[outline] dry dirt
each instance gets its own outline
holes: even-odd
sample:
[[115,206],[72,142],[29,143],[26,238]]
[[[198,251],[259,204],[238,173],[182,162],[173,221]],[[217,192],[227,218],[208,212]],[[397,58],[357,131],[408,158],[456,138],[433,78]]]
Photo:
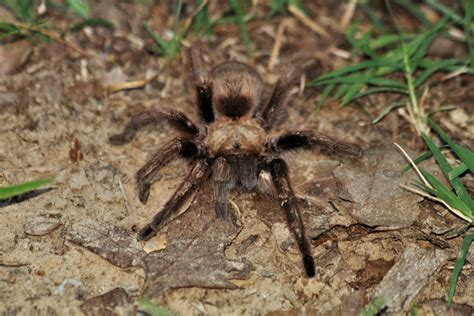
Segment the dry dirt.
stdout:
[[[463,227],[463,222],[437,205],[398,189],[398,183],[409,182],[415,174],[398,175],[405,162],[391,144],[396,140],[416,156],[422,149],[412,136],[409,125],[395,112],[375,126],[370,122],[388,103],[389,96],[365,99],[341,110],[334,102],[315,112],[314,105],[321,91],[294,88],[292,105],[284,123],[273,132],[300,129],[313,129],[347,141],[358,143],[365,149],[363,157],[356,161],[309,152],[285,154],[304,214],[307,233],[311,238],[317,265],[317,277],[308,280],[304,274],[299,253],[277,202],[256,194],[234,195],[230,198],[238,211],[225,222],[217,221],[212,205],[212,186],[207,185],[181,215],[147,243],[136,242],[136,233],[163,205],[186,174],[186,164],[179,160],[163,169],[162,178],[154,185],[147,206],[140,203],[135,190],[134,175],[152,153],[171,137],[169,127],[162,125],[142,132],[129,144],[119,147],[108,144],[108,136],[120,131],[131,115],[145,108],[167,106],[180,108],[195,117],[189,78],[189,65],[185,54],[172,62],[149,54],[144,47],[146,37],[140,26],[142,20],[153,20],[155,29],[161,33],[171,26],[171,18],[159,24],[168,13],[166,4],[156,5],[152,11],[138,4],[105,1],[93,8],[118,26],[114,31],[97,28],[68,35],[67,40],[86,50],[88,57],[57,42],[34,45],[26,41],[6,43],[24,54],[0,54],[1,63],[11,63],[0,78],[0,186],[53,175],[55,183],[48,188],[0,204],[0,312],[4,315],[133,315],[138,311],[137,298],[146,297],[177,315],[354,315],[359,313],[377,296],[385,298],[385,310],[394,314],[404,314],[411,310],[428,315],[471,315],[474,311],[474,277],[471,256],[460,277],[452,309],[446,311],[446,297],[450,276],[461,238],[446,238],[448,232]],[[282,17],[269,20],[249,22],[253,54],[247,58],[236,25],[218,26],[211,38],[202,41],[203,53],[209,66],[232,58],[254,65],[269,87],[275,83],[279,71],[294,58],[318,61],[306,74],[310,79],[345,62],[331,53],[333,41],[323,39],[290,17],[276,69],[270,72],[267,67],[277,28]],[[427,102],[433,106],[449,101],[459,106],[455,112],[434,116],[456,139],[472,145],[473,137],[472,101],[468,101],[474,80],[466,76],[454,79],[445,86],[434,86]],[[110,84],[147,78],[155,74],[156,78],[141,89],[107,93]],[[338,19],[333,7],[308,7],[332,33],[331,20]],[[433,163],[426,166],[437,173]]]

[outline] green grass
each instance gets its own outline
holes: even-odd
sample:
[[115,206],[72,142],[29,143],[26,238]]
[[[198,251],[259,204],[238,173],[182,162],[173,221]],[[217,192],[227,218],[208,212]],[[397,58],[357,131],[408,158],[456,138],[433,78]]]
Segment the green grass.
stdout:
[[30,192],[46,184],[51,183],[53,179],[49,178],[45,179],[39,179],[14,185],[2,187],[0,187],[0,201],[8,199],[22,194]]
[[173,36],[169,41],[163,38],[152,30],[147,22],[144,22],[143,26],[148,35],[154,40],[154,45],[151,50],[158,55],[166,58],[167,59],[173,59],[177,57],[179,53],[181,45],[181,41],[186,37],[191,26],[194,24],[194,30],[196,35],[200,36],[204,34],[209,34],[211,31],[211,23],[209,19],[207,11],[208,5],[204,4],[203,0],[198,1],[196,7],[199,11],[195,13],[194,20],[192,17],[187,19],[184,23],[180,23],[183,5],[183,1],[179,0],[177,4],[176,13],[174,17],[173,28]]
[[448,305],[451,305],[455,292],[457,286],[457,282],[461,272],[470,246],[474,239],[474,233],[470,233],[465,236],[461,244],[460,251],[457,257],[452,274],[450,280],[450,285],[448,293]]
[[[430,23],[420,10],[412,1],[404,0],[398,0],[397,3],[405,8],[415,17],[426,25],[425,30],[414,34],[407,34],[398,28],[397,33],[390,33],[373,11],[368,5],[361,5],[362,10],[366,13],[373,24],[377,26],[360,35],[359,27],[356,21],[347,31],[346,36],[352,47],[352,53],[363,60],[357,64],[342,67],[309,82],[308,87],[322,87],[323,89],[317,108],[321,107],[329,96],[338,101],[342,107],[360,98],[379,93],[392,93],[399,94],[402,100],[388,105],[372,123],[378,122],[394,109],[406,105],[410,122],[415,128],[419,135],[430,132],[427,122],[429,114],[418,101],[427,81],[432,75],[441,71],[448,72],[453,72],[461,70],[466,73],[474,74],[473,62],[466,59],[457,58],[434,60],[427,55],[428,50],[434,39],[441,36],[446,36],[448,30],[454,23],[455,16],[446,14],[437,24]],[[462,24],[466,29],[466,34],[472,34],[472,11],[467,11],[474,5],[470,4],[466,6],[466,16]],[[467,37],[466,43],[472,46],[472,37]],[[376,29],[383,29],[383,33],[376,33]],[[388,10],[392,14],[390,5],[387,1]],[[397,25],[394,15],[392,15],[395,25]]]
[[382,297],[376,297],[368,304],[366,308],[360,315],[363,316],[373,316],[380,315],[382,310],[385,308],[385,302],[386,300]]
[[[418,172],[422,182],[417,181],[413,183],[416,188],[403,186],[407,190],[435,200],[445,205],[448,209],[471,225],[474,220],[474,201],[461,181],[461,177],[468,172],[473,173],[474,167],[474,153],[468,148],[455,143],[435,122],[429,119],[429,124],[445,144],[458,159],[459,161],[455,167],[451,165],[441,151],[429,137],[423,133],[422,137],[431,155],[425,154],[417,158],[416,162],[411,161],[412,166]],[[455,291],[458,279],[462,269],[470,245],[474,239],[474,233],[469,233],[464,236],[459,255],[456,260],[453,272],[450,281],[450,286],[448,292],[448,304],[451,304]],[[424,169],[415,165],[428,158],[433,156],[448,185],[444,184],[433,175]]]
[[301,0],[272,0],[271,3],[271,10],[269,14],[270,17],[277,15],[282,15],[285,13],[288,6],[292,5],[296,7],[301,11],[306,14],[306,10]]
[[145,298],[139,298],[136,303],[137,303],[139,307],[139,311],[147,313],[147,315],[156,316],[172,316],[175,315],[163,307],[158,305],[154,303],[149,299]]
[[251,55],[251,45],[250,36],[245,21],[244,7],[242,1],[232,0],[228,0],[229,6],[232,11],[233,15],[212,20],[209,18],[208,9],[208,4],[203,5],[204,0],[197,1],[196,6],[197,11],[193,18],[188,18],[185,22],[180,22],[182,10],[183,1],[181,0],[177,3],[176,13],[174,18],[173,33],[173,37],[168,40],[165,39],[151,29],[148,23],[144,21],[144,28],[147,33],[154,41],[153,52],[168,59],[173,59],[177,57],[179,53],[181,45],[181,41],[186,37],[190,29],[193,29],[194,36],[200,37],[212,34],[212,29],[215,25],[226,24],[230,23],[239,25],[240,33],[245,48],[248,55]]
[[[0,22],[0,39],[8,38],[12,36],[23,37],[27,38],[34,42],[41,41],[48,41],[52,39],[58,39],[62,37],[61,31],[57,31],[54,27],[56,22],[47,17],[36,15],[33,1],[29,0],[0,0],[0,4],[12,11],[20,22],[14,23],[10,23]],[[102,27],[113,28],[114,26],[111,21],[101,18],[94,18],[91,14],[91,8],[87,0],[66,0],[64,4],[47,1],[47,11],[59,11],[70,12],[79,18],[81,21],[73,25],[66,31],[78,31],[86,27]]]
[[239,26],[242,40],[246,49],[247,55],[251,56],[250,36],[244,20],[244,14],[242,9],[241,4],[242,1],[234,0],[229,0],[230,7],[231,7],[235,15],[237,22]]

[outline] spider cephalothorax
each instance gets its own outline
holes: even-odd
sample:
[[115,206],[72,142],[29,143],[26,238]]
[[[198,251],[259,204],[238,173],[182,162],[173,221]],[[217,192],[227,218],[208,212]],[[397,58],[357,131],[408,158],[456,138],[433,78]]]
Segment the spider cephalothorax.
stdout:
[[146,240],[152,237],[185,202],[208,181],[212,182],[215,195],[215,210],[218,217],[225,219],[227,215],[228,194],[235,190],[250,191],[255,189],[260,175],[265,172],[270,174],[274,187],[274,194],[285,213],[288,223],[301,252],[306,273],[309,278],[316,274],[310,244],[304,233],[304,227],[297,200],[291,185],[286,162],[279,157],[280,153],[300,148],[315,149],[330,154],[346,155],[357,158],[360,154],[360,149],[355,145],[342,142],[337,142],[326,136],[309,131],[294,131],[278,136],[270,136],[268,133],[279,118],[281,111],[288,103],[289,91],[296,78],[296,71],[287,72],[277,81],[269,98],[264,98],[264,84],[258,73],[251,67],[245,64],[236,62],[228,62],[218,65],[208,73],[203,66],[198,52],[191,49],[190,56],[195,88],[197,109],[200,119],[199,126],[191,121],[184,113],[170,109],[157,109],[139,113],[134,116],[121,134],[110,137],[111,144],[123,144],[131,141],[140,128],[165,120],[181,134],[173,139],[161,148],[137,173],[137,182],[140,202],[147,203],[151,185],[158,180],[159,170],[169,162],[180,157],[190,161],[191,166],[187,177],[150,223],[141,230],[138,236],[138,240]]

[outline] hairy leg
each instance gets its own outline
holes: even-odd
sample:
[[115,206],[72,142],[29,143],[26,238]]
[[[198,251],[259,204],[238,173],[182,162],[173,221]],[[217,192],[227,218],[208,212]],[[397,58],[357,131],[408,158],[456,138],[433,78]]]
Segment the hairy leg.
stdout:
[[351,158],[357,158],[361,156],[362,152],[361,148],[357,145],[345,142],[337,141],[323,134],[320,134],[309,131],[296,131],[272,138],[266,145],[269,150],[277,153],[301,148],[314,149],[329,155],[347,156]]
[[285,212],[288,223],[297,242],[300,251],[303,257],[303,262],[306,273],[308,277],[315,277],[315,265],[311,250],[310,244],[305,234],[304,229],[303,220],[298,206],[297,199],[289,182],[288,169],[284,160],[277,158],[267,163],[271,173],[280,204]]
[[297,76],[300,68],[296,67],[287,72],[279,78],[274,87],[270,98],[267,103],[263,105],[256,108],[254,115],[260,123],[262,127],[266,130],[270,130],[281,113],[281,112],[285,107],[288,103],[290,95],[290,91],[291,87],[295,84]]
[[178,188],[173,195],[166,203],[160,212],[156,214],[152,221],[143,228],[139,233],[137,237],[138,240],[147,240],[153,237],[162,226],[170,217],[176,211],[191,197],[194,192],[198,191],[207,179],[210,172],[210,168],[208,164],[205,160],[199,160],[193,167],[187,177]]
[[223,220],[227,217],[228,196],[229,192],[234,188],[236,184],[236,180],[232,172],[231,167],[227,160],[222,157],[218,157],[213,165],[212,172],[212,176],[215,198],[215,209],[217,217]]
[[201,146],[189,140],[179,139],[179,138],[171,141],[157,151],[152,157],[137,173],[136,177],[140,201],[145,204],[147,201],[149,196],[151,185],[159,179],[159,172],[161,168],[173,160],[179,157],[184,158],[196,158],[202,154]]
[[124,129],[122,133],[109,137],[109,142],[114,145],[121,145],[130,142],[136,135],[136,134],[140,129],[153,124],[157,124],[163,121],[167,121],[171,126],[179,131],[189,135],[196,135],[200,132],[198,128],[184,113],[171,109],[162,109],[158,110],[151,110],[138,113],[134,115]]
[[210,123],[214,121],[214,113],[212,103],[212,85],[211,80],[209,74],[205,69],[201,55],[200,57],[201,51],[198,49],[189,49],[189,55],[190,61],[193,74],[193,79],[195,84],[198,110],[202,120],[206,123]]

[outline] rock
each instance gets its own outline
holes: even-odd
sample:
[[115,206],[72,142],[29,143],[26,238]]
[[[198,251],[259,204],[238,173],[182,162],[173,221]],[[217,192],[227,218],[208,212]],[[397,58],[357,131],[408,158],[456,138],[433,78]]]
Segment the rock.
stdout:
[[382,302],[384,308],[387,307],[389,313],[392,313],[409,309],[412,301],[425,285],[429,283],[431,279],[441,267],[447,259],[445,252],[441,250],[428,250],[412,245],[410,245],[405,251],[400,259],[385,276],[382,281],[377,287],[375,293],[376,300]]
[[[364,154],[365,159],[364,163],[356,166],[343,166],[335,170],[335,175],[338,180],[347,191],[340,196],[341,200],[337,202],[337,206],[347,210],[356,220],[359,223],[373,227],[375,226],[396,227],[407,227],[417,220],[420,213],[419,203],[421,199],[419,196],[402,190],[398,185],[404,181],[401,171],[406,164],[403,158],[395,149],[390,146],[379,146],[368,150]],[[413,175],[407,175],[408,178]]]

